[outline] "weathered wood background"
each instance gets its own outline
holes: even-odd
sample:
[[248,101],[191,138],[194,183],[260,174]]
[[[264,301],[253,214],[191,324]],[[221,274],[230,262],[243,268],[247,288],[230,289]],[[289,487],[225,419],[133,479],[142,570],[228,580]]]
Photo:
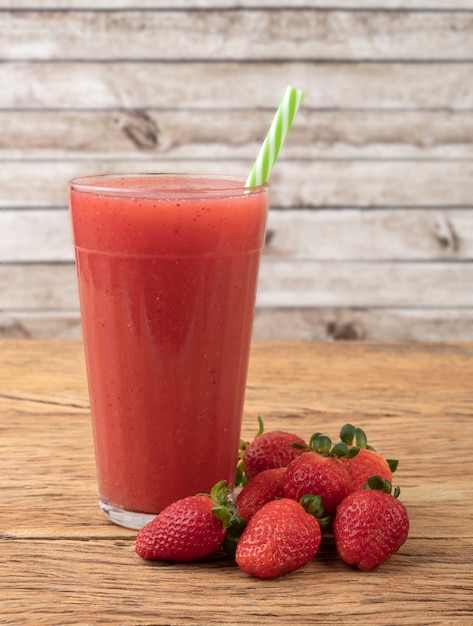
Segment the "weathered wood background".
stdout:
[[66,201],[66,181],[74,175],[107,171],[194,171],[247,174],[287,83],[305,90],[307,95],[272,176],[272,206],[261,273],[254,338],[409,340],[472,340],[473,320],[473,0],[233,0],[93,0],[0,0],[0,337],[79,337],[80,329],[72,245]]

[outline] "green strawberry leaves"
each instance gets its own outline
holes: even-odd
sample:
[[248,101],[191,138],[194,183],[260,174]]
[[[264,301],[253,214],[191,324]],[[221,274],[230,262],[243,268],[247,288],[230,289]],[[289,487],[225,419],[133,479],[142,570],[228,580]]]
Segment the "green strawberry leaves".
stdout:
[[332,446],[332,440],[328,437],[320,433],[314,433],[309,440],[308,450],[313,451],[323,456],[352,458],[358,454],[360,447],[349,447],[346,442],[342,441]]
[[374,450],[374,448],[368,445],[366,435],[364,431],[360,428],[358,428],[348,423],[343,426],[340,431],[340,440],[349,446],[353,446],[354,441],[356,446],[360,448],[364,448]]
[[213,514],[221,520],[226,533],[223,545],[223,550],[230,556],[234,556],[238,541],[246,525],[246,520],[239,516],[236,503],[229,499],[230,492],[230,488],[227,482],[223,480],[215,484],[211,489],[210,496],[215,505],[211,510]]
[[393,493],[393,488],[392,483],[388,480],[383,478],[379,475],[375,475],[370,477],[362,489],[367,490],[377,490],[392,495],[396,498],[398,498],[400,494],[400,488],[396,487]]
[[[348,446],[352,446],[354,441],[357,448],[364,448],[370,450],[375,451],[375,448],[368,444],[365,432],[360,428],[356,427],[349,423],[347,423],[340,429],[340,441]],[[394,459],[386,459],[392,473],[396,471],[398,467],[398,460]]]
[[328,529],[331,525],[332,521],[330,516],[325,515],[325,510],[322,503],[322,499],[320,496],[311,494],[306,494],[301,497],[299,501],[305,511],[311,515],[316,518],[322,531]]

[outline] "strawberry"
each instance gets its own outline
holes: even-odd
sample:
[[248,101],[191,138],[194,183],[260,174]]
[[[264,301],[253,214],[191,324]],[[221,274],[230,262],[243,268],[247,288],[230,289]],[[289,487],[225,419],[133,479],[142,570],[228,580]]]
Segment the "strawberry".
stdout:
[[283,482],[286,471],[285,466],[280,468],[273,468],[262,471],[249,481],[236,498],[235,503],[238,510],[238,515],[248,521],[254,514],[259,509],[265,504],[270,501],[283,496]]
[[138,532],[135,549],[138,555],[144,559],[151,560],[166,560],[178,562],[188,562],[198,560],[213,554],[225,543],[230,526],[240,521],[236,514],[236,507],[228,499],[229,489],[225,481],[221,481],[213,487],[210,495],[204,494],[195,495],[181,499],[168,506]]
[[391,482],[393,473],[397,468],[398,464],[397,460],[386,459],[372,447],[368,445],[366,436],[363,430],[355,427],[350,424],[345,424],[340,431],[340,440],[350,448],[354,440],[359,450],[357,455],[353,457],[341,457],[343,462],[346,464],[350,476],[351,484],[350,490],[353,491],[360,489],[366,484],[370,476],[379,475],[384,479]]
[[407,538],[409,529],[409,522],[406,508],[398,498],[400,490],[396,489],[393,495],[391,483],[378,476],[369,478],[367,489],[355,491],[348,495],[338,507],[333,525],[333,532],[337,551],[340,557],[345,563],[356,566],[361,570],[369,570],[382,564],[403,545]]
[[[333,516],[337,505],[348,495],[350,488],[350,481],[347,468],[341,460],[339,456],[349,452],[346,446],[332,446],[331,439],[316,432],[310,439],[308,450],[289,464],[285,475],[283,487],[284,496],[298,501],[304,494],[313,494],[321,497],[325,511],[328,516]],[[356,454],[357,450],[355,447],[349,454]]]
[[272,431],[265,433],[263,421],[258,415],[259,430],[256,436],[245,448],[242,455],[242,468],[248,482],[259,473],[267,469],[282,467],[286,467],[294,459],[301,455],[307,447],[306,443],[300,436],[284,431]]
[[[314,558],[321,544],[321,530],[318,521],[313,515],[306,511],[302,504],[293,500],[283,498],[269,502],[256,512],[248,523],[241,536],[236,548],[235,558],[238,565],[245,572],[260,578],[272,579],[300,568]],[[316,512],[320,507],[320,498],[311,497],[311,504],[308,509]]]

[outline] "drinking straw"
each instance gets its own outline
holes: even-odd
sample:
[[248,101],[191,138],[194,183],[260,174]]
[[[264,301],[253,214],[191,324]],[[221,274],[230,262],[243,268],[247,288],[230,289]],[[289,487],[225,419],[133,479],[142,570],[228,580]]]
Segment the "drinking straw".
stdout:
[[296,113],[304,97],[304,92],[297,89],[291,86],[288,86],[277,110],[245,185],[245,187],[259,186],[266,183],[273,166],[277,158],[282,145],[291,126]]

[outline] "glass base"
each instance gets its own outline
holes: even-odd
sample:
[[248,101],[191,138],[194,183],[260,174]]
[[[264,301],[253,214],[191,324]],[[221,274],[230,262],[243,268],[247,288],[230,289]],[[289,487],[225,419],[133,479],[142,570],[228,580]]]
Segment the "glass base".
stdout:
[[101,510],[110,521],[120,526],[135,530],[139,530],[148,523],[153,520],[156,516],[155,514],[151,514],[132,512],[110,505],[103,501],[99,500]]

